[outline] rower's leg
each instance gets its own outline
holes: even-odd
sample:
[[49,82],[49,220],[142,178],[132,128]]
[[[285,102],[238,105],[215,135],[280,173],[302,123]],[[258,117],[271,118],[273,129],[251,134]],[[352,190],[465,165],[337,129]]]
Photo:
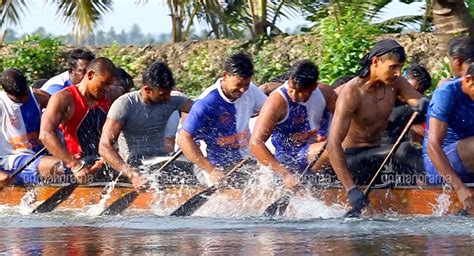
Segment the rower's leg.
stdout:
[[[319,153],[323,147],[325,143],[326,142],[318,142],[310,145],[308,149],[307,158],[308,163],[306,164],[310,164]],[[316,167],[321,167],[324,163],[328,162],[329,159],[327,155],[323,153],[318,161],[313,168],[313,170],[317,170],[321,169]]]
[[468,173],[474,173],[474,136],[470,137],[460,140],[457,145],[457,152],[465,168]]

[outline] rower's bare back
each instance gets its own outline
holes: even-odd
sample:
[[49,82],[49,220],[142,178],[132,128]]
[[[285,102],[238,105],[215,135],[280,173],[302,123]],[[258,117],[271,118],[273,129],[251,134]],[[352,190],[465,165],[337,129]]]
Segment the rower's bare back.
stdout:
[[343,148],[374,146],[380,145],[382,135],[386,128],[389,117],[393,109],[397,95],[397,91],[393,85],[385,85],[381,84],[372,90],[367,90],[360,82],[362,79],[355,78],[347,86],[349,90],[354,90],[359,95],[357,107],[352,113],[351,120],[347,135],[343,143]]

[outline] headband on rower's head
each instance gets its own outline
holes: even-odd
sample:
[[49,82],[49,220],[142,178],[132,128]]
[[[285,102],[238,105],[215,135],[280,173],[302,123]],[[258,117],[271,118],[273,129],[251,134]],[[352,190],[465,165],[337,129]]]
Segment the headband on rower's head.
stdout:
[[370,72],[370,67],[371,61],[373,57],[378,57],[388,53],[397,53],[405,59],[405,52],[403,47],[396,41],[392,39],[385,39],[377,42],[370,52],[363,57],[360,62],[361,68],[359,71],[358,76],[362,78],[367,77]]

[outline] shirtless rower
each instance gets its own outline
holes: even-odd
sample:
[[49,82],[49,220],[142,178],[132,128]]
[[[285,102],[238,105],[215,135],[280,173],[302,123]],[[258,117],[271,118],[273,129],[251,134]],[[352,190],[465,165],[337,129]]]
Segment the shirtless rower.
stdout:
[[415,90],[401,74],[401,68],[405,60],[405,50],[395,40],[386,39],[378,42],[368,54],[361,60],[362,68],[357,77],[345,84],[344,88],[339,95],[334,116],[331,125],[327,148],[331,165],[348,193],[350,203],[355,211],[359,211],[368,204],[368,198],[363,194],[358,185],[366,184],[370,181],[392,145],[382,146],[381,141],[382,134],[386,128],[388,119],[398,96],[410,105],[416,107],[422,112],[427,105],[427,100],[420,100],[421,94]]
[[[216,184],[223,178],[225,170],[244,158],[248,154],[245,152],[250,138],[249,121],[251,116],[259,112],[267,97],[256,85],[251,82],[254,70],[251,58],[246,53],[238,53],[226,58],[222,75],[215,84],[205,90],[194,104],[183,125],[178,138],[178,143],[186,157],[199,168],[194,171],[200,182],[207,185]],[[207,158],[203,155],[197,143],[198,140],[203,140],[206,144]]]
[[[326,111],[334,112],[337,96],[328,85],[317,82],[319,74],[317,66],[308,60],[297,61],[291,68],[288,80],[271,94],[262,109],[256,123],[250,142],[250,150],[261,164],[268,166],[281,176],[286,187],[292,188],[298,181],[293,174],[304,170],[322,148],[322,138],[318,137],[318,132],[323,126]],[[270,152],[265,143],[270,136],[275,147],[275,156]]]
[[464,209],[469,210],[473,208],[474,204],[474,196],[464,183],[470,183],[474,182],[474,138],[474,63],[471,63],[468,67],[466,74],[461,78],[447,83],[435,90],[430,103],[428,111],[428,124],[426,129],[423,147],[423,159],[428,178],[429,184],[439,184],[443,182],[449,183],[457,193],[459,200],[463,205]]
[[[103,57],[92,60],[86,70],[86,74],[79,84],[70,86],[52,95],[42,118],[39,138],[51,154],[62,161],[64,165],[68,168],[79,182],[84,183],[86,179],[90,181],[88,175],[93,173],[102,167],[103,164],[101,160],[97,160],[91,167],[85,164],[84,158],[95,158],[99,156],[98,151],[99,140],[102,127],[105,121],[106,115],[113,100],[109,98],[109,91],[116,90],[112,85],[116,68],[112,61]],[[56,131],[58,127],[64,136],[65,144],[62,143]]]

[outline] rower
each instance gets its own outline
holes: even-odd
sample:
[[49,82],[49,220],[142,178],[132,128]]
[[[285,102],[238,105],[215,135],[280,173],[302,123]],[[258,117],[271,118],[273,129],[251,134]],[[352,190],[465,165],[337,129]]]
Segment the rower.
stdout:
[[451,185],[457,193],[459,200],[463,205],[464,209],[469,210],[474,206],[474,198],[472,193],[463,182],[470,183],[474,182],[474,161],[473,157],[474,151],[474,111],[471,110],[474,108],[474,62],[468,66],[467,72],[462,78],[449,82],[438,88],[434,92],[429,106],[427,119],[428,123],[426,129],[423,147],[423,159],[428,178],[429,184],[438,184],[445,182]]
[[[188,115],[178,136],[178,143],[186,157],[197,166],[195,173],[201,183],[208,185],[215,184],[223,178],[224,171],[243,159],[248,154],[243,150],[247,148],[250,136],[249,121],[252,116],[260,111],[267,97],[256,85],[251,82],[254,70],[251,58],[246,53],[237,53],[226,59],[221,77],[201,94]],[[204,156],[196,142],[200,140],[205,141],[207,157]]]
[[[27,85],[27,80],[23,73],[17,69],[11,68],[2,73],[0,77],[0,83],[3,89],[0,93],[0,126],[1,130],[0,139],[0,169],[3,169],[0,181],[5,180],[9,174],[25,164],[29,159],[43,148],[43,146],[38,137],[40,128],[41,110],[47,106],[50,95],[38,89],[29,89]],[[43,154],[26,167],[13,181],[14,184],[19,185],[30,183],[34,184],[51,178],[56,174],[60,174],[57,164],[59,160],[51,156],[47,156]]]
[[474,48],[474,40],[469,36],[459,36],[451,39],[448,44],[448,54],[449,64],[451,71],[452,77],[443,79],[438,82],[438,87],[447,82],[457,79],[461,77],[465,74],[470,63],[474,61],[472,54],[473,54],[471,49]]
[[339,95],[334,116],[331,124],[327,148],[331,165],[348,193],[353,210],[359,211],[368,204],[368,198],[363,194],[358,185],[368,184],[388,153],[392,145],[381,145],[381,139],[396,100],[399,97],[422,113],[427,104],[427,100],[420,100],[421,94],[414,89],[404,77],[400,76],[402,66],[405,60],[405,50],[395,40],[385,39],[377,42],[370,52],[361,61],[362,67],[357,77],[346,83]]
[[[140,187],[140,184],[144,182],[144,178],[132,178],[140,176],[137,167],[141,165],[143,160],[154,157],[167,155],[164,143],[164,135],[166,123],[174,111],[178,110],[187,113],[191,109],[192,101],[184,96],[179,96],[171,95],[172,88],[176,85],[172,73],[167,64],[161,61],[157,61],[152,63],[148,66],[143,74],[142,79],[143,86],[140,90],[134,91],[121,96],[113,103],[109,112],[103,129],[103,133],[100,140],[99,151],[104,160],[116,170],[120,171],[131,180],[136,188]],[[114,146],[117,141],[119,150],[117,150]]]
[[[322,128],[326,111],[333,113],[337,96],[328,85],[317,82],[319,74],[317,66],[308,60],[297,61],[291,68],[288,80],[271,94],[262,109],[256,123],[250,142],[250,150],[261,164],[269,167],[281,176],[286,187],[290,188],[296,185],[297,179],[293,179],[293,174],[304,170],[319,151],[321,150],[324,138],[318,137],[318,131]],[[271,154],[265,143],[270,136],[275,149],[275,156]]]
[[[86,74],[79,84],[67,87],[51,96],[50,100],[42,118],[39,138],[51,154],[62,161],[69,172],[70,170],[79,183],[85,183],[86,181],[91,181],[93,176],[88,176],[102,167],[101,160],[94,161],[92,167],[85,164],[85,159],[97,158],[99,156],[98,151],[98,146],[102,127],[105,121],[112,99],[109,98],[110,92],[116,90],[112,85],[116,68],[112,61],[102,57],[92,60],[86,70]],[[62,143],[56,131],[58,127],[64,136],[65,144]]]
[[96,56],[88,49],[79,48],[71,50],[68,54],[67,60],[68,70],[60,74],[49,79],[40,89],[44,91],[51,95],[69,86],[78,84],[86,74],[86,70],[88,65]]

